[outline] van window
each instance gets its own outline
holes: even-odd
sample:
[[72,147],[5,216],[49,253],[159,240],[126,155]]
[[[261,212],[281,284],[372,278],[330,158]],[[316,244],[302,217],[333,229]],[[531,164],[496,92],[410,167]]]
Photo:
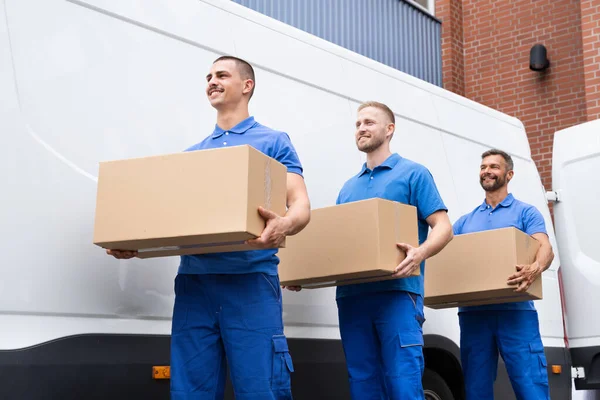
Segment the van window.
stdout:
[[562,185],[564,189],[564,193],[569,196],[568,203],[567,218],[572,219],[569,223],[574,223],[577,236],[577,240],[581,247],[581,251],[587,256],[595,260],[600,262],[600,247],[598,244],[598,226],[600,226],[600,213],[598,210],[598,202],[600,199],[600,185],[598,185],[598,173],[600,170],[600,155],[595,155],[589,158],[577,161],[564,167],[564,181]]

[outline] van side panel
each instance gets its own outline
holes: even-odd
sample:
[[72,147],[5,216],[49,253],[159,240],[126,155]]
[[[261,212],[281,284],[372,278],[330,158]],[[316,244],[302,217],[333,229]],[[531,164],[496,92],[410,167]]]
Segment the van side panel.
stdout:
[[[288,132],[303,162],[312,207],[332,206],[344,182],[360,170],[364,158],[354,144],[354,124],[357,105],[366,100],[380,100],[396,111],[397,127],[391,149],[430,168],[453,221],[483,201],[477,178],[480,152],[490,147],[502,147],[516,159],[517,173],[511,190],[518,197],[535,205],[544,215],[551,232],[550,218],[522,124],[517,120],[307,34],[226,0],[146,0],[143,7],[136,0],[0,0],[0,127],[7,144],[0,147],[0,167],[13,173],[0,175],[0,184],[10,195],[6,196],[0,214],[11,230],[0,239],[4,265],[0,309],[0,368],[26,362],[32,373],[55,348],[77,357],[79,343],[97,343],[81,354],[114,366],[119,373],[136,364],[140,381],[155,387],[147,367],[165,362],[173,301],[173,284],[178,258],[116,261],[92,244],[97,166],[100,161],[181,151],[206,137],[214,129],[215,113],[205,98],[205,75],[213,60],[225,53],[248,59],[256,68],[257,86],[250,110],[262,124]],[[299,356],[295,383],[328,375],[318,367],[319,362],[335,375],[332,385],[344,378],[334,288],[284,294],[284,319],[293,357]],[[537,303],[545,347],[563,347],[555,264],[544,274],[544,300]],[[442,336],[456,345],[460,342],[456,310],[426,310],[425,334]],[[143,358],[125,345],[130,339],[150,344]],[[302,359],[309,352],[325,359]],[[82,374],[92,363],[79,370],[64,368]]]
[[562,261],[561,268],[564,286],[566,325],[573,366],[584,368],[585,378],[575,379],[576,389],[600,389],[600,319],[591,316],[592,307],[600,302],[600,246],[598,246],[598,227],[600,223],[600,214],[597,207],[597,202],[600,197],[600,187],[597,183],[597,172],[600,167],[600,120],[595,120],[557,132],[554,138],[553,161],[553,189],[558,195],[559,200],[554,206],[556,230]]

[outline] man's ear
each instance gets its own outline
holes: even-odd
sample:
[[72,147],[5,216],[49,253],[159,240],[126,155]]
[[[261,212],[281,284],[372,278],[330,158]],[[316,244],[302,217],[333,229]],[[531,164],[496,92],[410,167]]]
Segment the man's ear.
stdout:
[[255,83],[254,82],[252,79],[246,79],[244,82],[243,94],[247,94],[251,93],[254,88]]
[[395,131],[395,124],[393,123],[389,123],[388,125],[387,123],[386,132],[387,136],[392,137]]
[[508,182],[512,179],[514,175],[514,171],[512,170],[507,172],[507,182]]

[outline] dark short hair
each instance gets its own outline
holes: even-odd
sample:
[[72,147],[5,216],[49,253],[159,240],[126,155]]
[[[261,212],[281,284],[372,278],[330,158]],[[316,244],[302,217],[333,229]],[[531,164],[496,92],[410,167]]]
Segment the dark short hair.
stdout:
[[497,149],[490,149],[482,154],[481,157],[483,159],[489,156],[495,155],[499,155],[502,156],[506,163],[507,167],[507,171],[509,171],[513,170],[514,166],[513,160],[511,156],[507,153],[501,150]]
[[251,98],[254,92],[255,87],[256,83],[254,70],[252,66],[246,61],[237,57],[231,56],[222,56],[216,59],[213,64],[221,61],[225,61],[229,60],[234,61],[242,79],[249,79],[253,81],[254,85],[250,93],[249,98]]
[[361,104],[358,108],[359,112],[365,108],[371,107],[379,109],[385,113],[391,122],[395,124],[395,118],[394,114],[390,108],[386,105],[382,103],[374,101],[369,101]]

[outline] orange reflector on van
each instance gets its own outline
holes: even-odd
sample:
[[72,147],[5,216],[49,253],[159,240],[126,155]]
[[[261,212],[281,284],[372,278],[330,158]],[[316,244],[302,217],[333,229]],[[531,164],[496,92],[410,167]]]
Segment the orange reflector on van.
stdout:
[[153,366],[153,374],[152,372],[153,379],[170,379],[170,366]]
[[555,374],[561,374],[562,370],[562,366],[560,365],[552,365],[552,372]]

